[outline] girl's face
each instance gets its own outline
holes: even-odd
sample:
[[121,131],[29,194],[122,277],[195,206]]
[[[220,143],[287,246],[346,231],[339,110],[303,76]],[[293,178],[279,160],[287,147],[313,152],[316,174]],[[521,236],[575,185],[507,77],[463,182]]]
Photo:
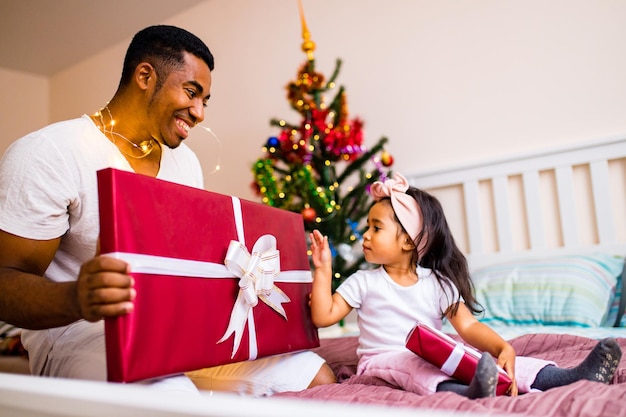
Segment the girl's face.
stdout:
[[363,236],[363,250],[365,258],[370,263],[382,265],[388,265],[405,263],[408,255],[410,260],[411,243],[408,236],[394,218],[394,214],[393,209],[389,200],[384,200],[373,205],[370,209],[367,222],[369,227]]

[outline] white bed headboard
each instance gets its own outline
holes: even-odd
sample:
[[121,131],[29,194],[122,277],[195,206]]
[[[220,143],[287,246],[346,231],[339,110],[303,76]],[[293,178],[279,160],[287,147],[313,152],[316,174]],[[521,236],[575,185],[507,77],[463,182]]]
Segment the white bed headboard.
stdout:
[[561,253],[607,251],[626,256],[626,138],[621,137],[589,142],[446,169],[407,175],[410,184],[428,191],[439,198],[442,203],[457,243],[467,256],[472,270],[487,264],[523,257]]

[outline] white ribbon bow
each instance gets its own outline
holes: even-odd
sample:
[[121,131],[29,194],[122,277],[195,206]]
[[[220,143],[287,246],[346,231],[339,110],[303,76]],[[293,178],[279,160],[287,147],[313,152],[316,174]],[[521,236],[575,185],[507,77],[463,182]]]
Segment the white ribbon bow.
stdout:
[[[235,356],[240,344],[246,322],[249,324],[249,332],[253,332],[254,326],[252,310],[258,303],[259,299],[287,319],[282,303],[291,301],[287,295],[274,284],[274,279],[280,274],[280,265],[279,252],[276,248],[276,238],[271,235],[263,235],[256,241],[250,254],[244,244],[234,240],[230,242],[224,263],[227,269],[236,276],[240,277],[239,284],[240,289],[232,311],[227,330],[218,343],[224,342],[234,331],[235,337],[231,359]],[[254,359],[256,354],[251,346],[250,359]]]

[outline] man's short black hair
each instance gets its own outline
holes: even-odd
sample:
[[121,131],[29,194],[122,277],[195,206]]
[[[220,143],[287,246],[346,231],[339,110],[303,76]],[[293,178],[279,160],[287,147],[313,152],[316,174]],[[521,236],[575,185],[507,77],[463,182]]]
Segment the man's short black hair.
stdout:
[[184,62],[184,53],[188,52],[203,60],[212,72],[214,68],[214,59],[212,53],[204,42],[195,35],[183,29],[174,26],[164,25],[154,25],[146,28],[138,32],[133,38],[128,48],[125,56],[121,78],[118,89],[122,89],[130,83],[136,68],[141,62],[148,62],[156,69],[158,82],[157,90],[171,71],[182,66]]

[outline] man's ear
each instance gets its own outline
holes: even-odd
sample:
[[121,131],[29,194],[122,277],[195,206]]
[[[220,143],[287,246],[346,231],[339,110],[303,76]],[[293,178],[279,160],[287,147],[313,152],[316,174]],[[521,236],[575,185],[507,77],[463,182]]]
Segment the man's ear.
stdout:
[[143,62],[136,67],[135,74],[135,79],[139,87],[144,90],[149,88],[151,82],[156,81],[156,72],[153,66],[147,62]]

